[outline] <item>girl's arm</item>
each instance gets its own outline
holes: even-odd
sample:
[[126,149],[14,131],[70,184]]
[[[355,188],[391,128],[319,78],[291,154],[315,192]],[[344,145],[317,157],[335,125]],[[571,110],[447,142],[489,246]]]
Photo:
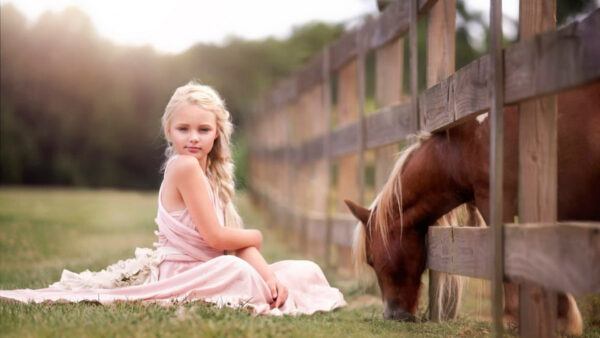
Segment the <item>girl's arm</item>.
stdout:
[[257,248],[252,246],[243,249],[237,250],[236,255],[246,261],[255,268],[268,285],[270,289],[272,297],[274,301],[271,304],[271,308],[278,307],[285,303],[288,295],[287,287],[280,283]]
[[262,245],[262,234],[257,230],[234,229],[220,226],[208,193],[209,186],[207,184],[201,167],[197,159],[190,156],[178,156],[169,166],[169,176],[181,195],[185,205],[198,231],[207,244],[217,249],[224,250],[235,250],[252,246],[260,249]]

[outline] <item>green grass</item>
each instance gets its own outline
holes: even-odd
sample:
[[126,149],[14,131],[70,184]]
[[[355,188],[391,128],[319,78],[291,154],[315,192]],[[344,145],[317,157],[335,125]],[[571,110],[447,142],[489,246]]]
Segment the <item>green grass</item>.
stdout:
[[[168,307],[130,302],[103,306],[89,303],[69,304],[25,304],[0,302],[0,336],[19,337],[42,336],[179,336],[199,335],[210,337],[223,336],[274,337],[289,336],[296,337],[315,336],[319,337],[440,336],[489,336],[490,325],[486,318],[487,305],[483,305],[471,295],[465,299],[464,308],[470,315],[463,315],[461,319],[444,323],[402,323],[382,320],[380,300],[376,297],[363,294],[361,286],[350,276],[328,273],[331,283],[343,291],[349,306],[335,311],[307,316],[290,317],[253,316],[246,310],[219,309],[212,305],[199,302],[186,303]],[[86,269],[99,270],[120,259],[133,257],[135,247],[151,247],[155,239],[156,193],[105,190],[8,188],[0,188],[0,289],[29,288],[45,287],[59,279],[63,267],[78,272]],[[237,199],[240,211],[248,227],[260,228],[265,236],[263,253],[268,261],[303,257],[288,249],[285,242],[280,241],[266,228],[264,218],[252,208],[246,196],[242,195]],[[426,300],[421,299],[420,315],[424,317]]]

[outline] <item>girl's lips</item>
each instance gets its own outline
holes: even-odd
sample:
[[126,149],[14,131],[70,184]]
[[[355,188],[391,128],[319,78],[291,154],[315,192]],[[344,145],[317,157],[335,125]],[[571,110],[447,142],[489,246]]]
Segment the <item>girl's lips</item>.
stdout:
[[196,152],[201,150],[201,148],[197,147],[187,147],[188,151],[192,152]]

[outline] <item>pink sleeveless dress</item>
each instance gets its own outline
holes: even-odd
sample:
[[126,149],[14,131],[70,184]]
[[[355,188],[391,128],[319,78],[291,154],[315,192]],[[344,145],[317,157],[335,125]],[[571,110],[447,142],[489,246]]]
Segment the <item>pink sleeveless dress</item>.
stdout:
[[[156,217],[158,241],[156,250],[136,248],[136,258],[119,262],[100,272],[84,272],[77,274],[64,270],[60,281],[45,289],[0,290],[0,300],[24,302],[66,302],[95,301],[105,304],[117,301],[134,301],[153,302],[168,305],[183,301],[202,300],[222,306],[252,308],[255,314],[311,314],[317,311],[329,311],[346,304],[340,291],[330,286],[319,266],[312,261],[296,260],[281,261],[270,265],[277,278],[288,287],[289,297],[279,309],[269,309],[272,298],[267,284],[249,263],[233,255],[224,255],[223,251],[210,247],[200,236],[186,209],[169,213],[163,208],[161,200],[162,184],[158,197],[158,212]],[[219,222],[223,225],[223,209],[210,190],[209,193]]]

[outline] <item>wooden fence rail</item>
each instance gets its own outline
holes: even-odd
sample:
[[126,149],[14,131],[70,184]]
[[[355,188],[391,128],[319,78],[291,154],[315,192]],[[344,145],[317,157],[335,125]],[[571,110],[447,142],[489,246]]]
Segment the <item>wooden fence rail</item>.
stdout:
[[[522,40],[499,51],[497,55],[503,79],[495,85],[491,76],[492,55],[483,56],[455,72],[453,63],[454,55],[454,0],[401,0],[392,4],[376,18],[369,20],[328,47],[295,75],[281,83],[267,95],[251,121],[250,168],[251,191],[277,223],[289,230],[291,244],[320,257],[333,266],[347,265],[355,222],[343,206],[342,199],[364,200],[366,192],[365,167],[373,168],[376,174],[373,189],[379,189],[390,171],[397,146],[419,130],[435,132],[449,128],[490,109],[492,105],[490,95],[501,86],[504,94],[499,104],[522,104],[573,88],[600,81],[600,8],[583,19],[555,30],[535,27],[520,35]],[[504,253],[504,278],[528,285],[577,294],[589,292],[600,293],[600,268],[597,263],[600,257],[600,223],[557,223],[555,217],[528,218],[524,213],[520,225],[504,224]],[[488,279],[492,278],[493,257],[491,228],[430,227],[428,235],[428,267],[432,270]],[[427,69],[428,89],[417,93],[416,20],[429,15]],[[367,115],[365,111],[366,54],[373,51],[376,55],[375,113]],[[402,76],[405,53],[403,39],[408,32],[410,36],[411,97],[406,96],[402,87]],[[520,332],[528,336],[553,335],[553,318],[520,319],[540,324]],[[531,1],[521,4],[521,12],[540,10],[552,22],[555,9],[553,2]],[[542,172],[549,182],[556,181],[556,148],[533,149],[550,154]],[[545,195],[532,197],[540,205],[551,205],[554,190]],[[522,294],[522,300],[534,314],[539,304]],[[521,16],[520,27],[525,32],[534,15]],[[543,132],[552,135],[556,127],[551,115]],[[541,174],[528,171],[521,180]],[[498,34],[498,26],[491,25],[492,34]],[[501,306],[497,298],[494,305]]]
[[[561,290],[575,294],[600,293],[600,266],[597,262],[600,258],[600,232],[596,223],[564,223],[542,224],[505,224],[505,248],[505,276],[514,282],[534,281],[550,289]],[[492,233],[490,228],[445,227],[437,226],[429,228],[428,245],[428,267],[435,270],[483,279],[491,279],[492,275]],[[575,246],[579,250],[572,250]]]

